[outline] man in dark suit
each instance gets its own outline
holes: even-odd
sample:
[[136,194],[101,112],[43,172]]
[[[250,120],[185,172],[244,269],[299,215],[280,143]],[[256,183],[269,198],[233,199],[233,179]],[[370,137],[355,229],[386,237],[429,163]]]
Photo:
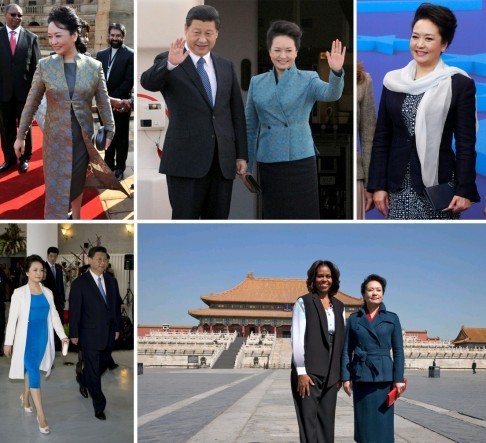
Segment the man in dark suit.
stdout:
[[[70,292],[70,303],[69,320],[71,341],[80,347],[83,354],[83,362],[84,366],[81,376],[80,384],[86,387],[92,398],[96,418],[106,420],[105,412],[106,400],[101,387],[101,374],[106,370],[109,357],[115,341],[120,336],[120,308],[119,301],[120,297],[117,281],[105,272],[108,262],[107,249],[99,245],[90,249],[88,253],[89,270],[73,281]],[[80,388],[81,394],[84,395]]]
[[[20,120],[38,61],[41,57],[37,35],[21,27],[22,15],[22,10],[17,4],[9,4],[5,10],[6,26],[0,29],[0,110],[3,127],[2,148],[4,156],[4,162],[0,167],[0,172],[6,171],[16,164],[17,159],[13,148],[17,133],[17,124]],[[29,162],[32,152],[32,144],[31,131],[29,130],[26,138],[25,151],[20,158],[19,172],[24,173],[29,169]]]
[[108,165],[115,173],[117,179],[122,181],[128,155],[129,141],[130,107],[127,104],[134,81],[134,54],[133,50],[123,44],[126,32],[124,25],[117,23],[112,23],[109,27],[109,31],[108,42],[110,47],[99,52],[96,57],[102,63],[103,69],[107,82],[108,93],[112,104],[116,130],[114,138],[110,146],[105,153],[105,160]]
[[59,314],[61,320],[62,322],[64,317],[65,295],[63,272],[62,266],[56,263],[59,252],[58,247],[49,247],[47,251],[47,260],[45,263],[46,273],[46,277],[43,284],[52,291],[56,308]]
[[157,56],[152,67],[142,74],[141,85],[149,91],[160,91],[164,97],[169,113],[169,125],[166,134],[159,172],[166,174],[173,219],[227,219],[229,215],[233,182],[236,173],[242,175],[246,172],[248,160],[245,117],[240,89],[232,62],[210,51],[216,43],[220,26],[220,18],[217,10],[207,5],[192,7],[186,18],[185,38],[180,38],[170,44],[170,51]]

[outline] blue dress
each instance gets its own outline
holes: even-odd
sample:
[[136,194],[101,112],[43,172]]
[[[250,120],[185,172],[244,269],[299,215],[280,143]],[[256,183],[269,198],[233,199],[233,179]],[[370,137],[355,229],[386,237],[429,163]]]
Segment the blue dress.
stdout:
[[31,294],[31,299],[26,345],[24,356],[24,366],[29,378],[29,388],[40,389],[40,365],[46,350],[48,339],[48,322],[47,320],[50,306],[44,294]]

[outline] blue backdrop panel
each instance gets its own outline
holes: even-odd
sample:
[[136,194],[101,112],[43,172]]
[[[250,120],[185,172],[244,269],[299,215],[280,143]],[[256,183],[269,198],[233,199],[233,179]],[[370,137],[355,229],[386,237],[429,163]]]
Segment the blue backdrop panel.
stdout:
[[[411,59],[409,48],[409,40],[411,33],[411,24],[415,10],[423,1],[357,0],[358,17],[357,24],[358,34],[357,39],[358,57],[372,77],[377,111],[381,94],[383,78],[386,72],[404,67]],[[445,63],[458,67],[466,71],[475,80],[477,89],[477,103],[479,126],[476,149],[478,154],[476,168],[478,173],[477,184],[482,201],[463,214],[463,219],[483,219],[482,210],[486,202],[486,12],[484,2],[480,0],[443,1],[429,1],[451,8],[457,17],[458,27],[453,41],[443,57]],[[383,217],[375,210],[367,214],[367,219],[378,219]]]

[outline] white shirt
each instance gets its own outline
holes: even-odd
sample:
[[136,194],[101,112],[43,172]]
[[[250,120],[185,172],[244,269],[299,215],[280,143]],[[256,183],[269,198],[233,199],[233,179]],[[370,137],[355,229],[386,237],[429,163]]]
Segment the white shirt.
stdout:
[[[294,306],[292,317],[291,340],[293,354],[292,355],[294,365],[296,368],[298,375],[302,375],[307,373],[305,367],[305,350],[304,343],[306,327],[305,305],[302,298],[298,298]],[[335,330],[335,316],[332,308],[325,310],[327,318],[328,328],[328,334],[334,334]],[[343,308],[343,316],[344,324],[346,324],[345,310]]]
[[[216,75],[213,62],[209,52],[203,57],[205,61],[204,68],[208,75],[211,87],[212,98],[213,100],[213,104],[215,104],[216,95],[217,89],[217,84]],[[189,55],[193,62],[197,71],[197,63],[201,57],[190,52]],[[170,72],[179,65],[174,65],[167,60],[167,68]],[[184,49],[189,50],[186,45]]]
[[89,271],[91,275],[95,281],[97,288],[98,286],[98,280],[101,276],[101,281],[103,289],[105,293],[106,294],[107,294],[105,282],[103,276],[104,275],[97,276],[99,275],[95,274],[91,269]]
[[21,28],[21,26],[19,26],[15,29],[12,29],[5,25],[7,32],[9,43],[11,38],[11,33],[12,31],[15,32],[16,36],[15,34],[16,40],[16,44],[18,44],[19,35]]
[[117,52],[119,48],[113,48],[111,47],[110,49],[109,58],[107,66],[107,70],[106,79],[107,81],[110,75],[111,69],[117,54]]

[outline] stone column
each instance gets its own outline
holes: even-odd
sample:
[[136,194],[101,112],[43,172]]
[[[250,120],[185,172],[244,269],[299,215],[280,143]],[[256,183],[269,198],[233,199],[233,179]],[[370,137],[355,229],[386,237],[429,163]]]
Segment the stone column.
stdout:
[[247,336],[245,334],[245,326],[243,325],[242,324],[241,329],[242,337],[243,337]]

